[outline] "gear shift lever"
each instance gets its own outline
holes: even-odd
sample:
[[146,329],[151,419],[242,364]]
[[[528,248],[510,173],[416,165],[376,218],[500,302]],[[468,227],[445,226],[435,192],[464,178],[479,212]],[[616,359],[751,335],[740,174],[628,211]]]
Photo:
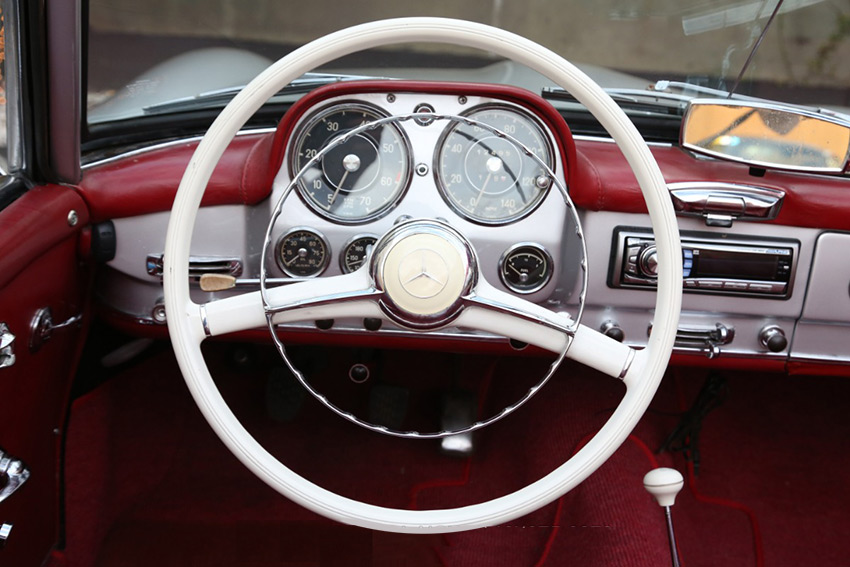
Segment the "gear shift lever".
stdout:
[[673,567],[680,567],[680,563],[672,521],[671,508],[674,504],[677,495],[684,485],[684,479],[680,472],[673,468],[655,468],[644,476],[644,487],[664,509],[667,527],[667,531]]

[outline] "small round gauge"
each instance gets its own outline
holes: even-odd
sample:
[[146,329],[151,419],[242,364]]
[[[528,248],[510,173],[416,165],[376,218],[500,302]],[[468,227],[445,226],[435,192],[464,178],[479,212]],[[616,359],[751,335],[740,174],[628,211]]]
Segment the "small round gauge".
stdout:
[[312,229],[297,228],[288,232],[278,241],[277,250],[277,260],[280,267],[287,275],[294,277],[312,277],[321,274],[329,263],[330,253],[329,247],[323,236]]
[[350,273],[355,271],[363,265],[371,252],[372,248],[377,241],[376,237],[369,235],[362,235],[351,239],[345,246],[340,256],[340,267],[343,273]]
[[[439,187],[445,200],[456,212],[473,221],[485,224],[504,224],[521,218],[529,213],[542,201],[552,182],[545,168],[517,144],[479,125],[465,122],[455,122],[444,135],[437,150],[435,170]],[[501,105],[486,105],[474,109],[463,116],[493,128],[516,139],[548,167],[553,167],[552,151],[542,128],[527,114],[515,108]]]
[[395,124],[387,124],[363,131],[334,146],[317,161],[309,164],[322,150],[347,132],[386,116],[380,109],[368,105],[353,103],[332,105],[307,118],[300,128],[290,154],[290,169],[293,176],[306,167],[298,182],[299,193],[308,205],[320,215],[342,223],[359,223],[374,219],[388,212],[401,196],[409,183],[412,171],[409,144],[401,129]]
[[516,293],[529,294],[541,289],[550,281],[553,271],[553,264],[551,256],[542,246],[532,243],[527,244],[523,243],[512,246],[503,255],[500,262],[500,277],[505,286]]

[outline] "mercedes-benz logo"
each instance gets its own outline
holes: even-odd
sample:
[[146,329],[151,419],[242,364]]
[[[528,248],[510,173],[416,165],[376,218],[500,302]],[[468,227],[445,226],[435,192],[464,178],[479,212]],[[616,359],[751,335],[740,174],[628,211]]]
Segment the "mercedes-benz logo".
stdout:
[[426,299],[436,296],[446,287],[449,277],[448,267],[444,259],[437,253],[431,249],[421,248],[411,252],[404,257],[399,264],[398,273],[399,281],[406,292],[416,298]]

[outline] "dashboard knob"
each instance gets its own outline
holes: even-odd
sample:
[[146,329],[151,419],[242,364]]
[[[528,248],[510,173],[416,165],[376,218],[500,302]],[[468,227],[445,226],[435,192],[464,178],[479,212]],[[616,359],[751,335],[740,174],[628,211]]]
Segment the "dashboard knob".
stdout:
[[771,352],[780,352],[786,349],[788,345],[787,337],[781,327],[774,325],[770,325],[763,328],[759,333],[759,340],[761,344]]
[[620,326],[614,321],[608,320],[603,323],[600,329],[603,334],[619,342],[623,342],[625,336],[624,332]]
[[652,245],[643,249],[640,254],[638,261],[638,265],[641,272],[645,275],[651,277],[657,277],[657,266],[658,262],[656,246]]

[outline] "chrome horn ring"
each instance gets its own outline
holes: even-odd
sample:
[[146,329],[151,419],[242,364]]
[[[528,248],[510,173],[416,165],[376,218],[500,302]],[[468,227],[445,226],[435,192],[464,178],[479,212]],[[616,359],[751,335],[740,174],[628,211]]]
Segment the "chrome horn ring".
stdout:
[[[481,128],[512,143],[541,166],[560,192],[570,214],[580,246],[581,287],[576,319],[563,314],[563,322],[537,319],[518,311],[511,305],[481,298],[475,292],[481,278],[477,256],[472,245],[458,230],[443,222],[432,219],[413,219],[396,225],[376,242],[371,257],[360,269],[369,271],[371,287],[363,292],[327,299],[332,302],[368,299],[375,301],[390,320],[405,329],[424,332],[449,326],[457,319],[465,308],[477,306],[505,313],[556,329],[566,335],[565,345],[542,378],[517,401],[489,418],[476,421],[468,426],[445,431],[426,432],[398,430],[366,421],[340,408],[313,387],[305,376],[291,361],[276,331],[274,315],[284,310],[269,301],[267,283],[269,276],[264,262],[262,267],[260,281],[266,319],[274,344],[287,367],[303,387],[323,405],[339,416],[366,429],[393,436],[409,438],[441,438],[475,431],[492,424],[511,414],[533,397],[555,373],[566,356],[583,312],[587,283],[586,245],[579,218],[565,186],[547,164],[518,139],[486,123],[465,116],[431,113],[416,113],[381,118],[361,125],[337,136],[314,156],[293,176],[282,193],[271,216],[264,240],[262,258],[268,259],[275,227],[282,213],[284,203],[305,173],[335,147],[364,132],[392,123],[427,118],[433,123],[441,121],[460,122]],[[305,304],[299,303],[292,308],[302,308]]]

